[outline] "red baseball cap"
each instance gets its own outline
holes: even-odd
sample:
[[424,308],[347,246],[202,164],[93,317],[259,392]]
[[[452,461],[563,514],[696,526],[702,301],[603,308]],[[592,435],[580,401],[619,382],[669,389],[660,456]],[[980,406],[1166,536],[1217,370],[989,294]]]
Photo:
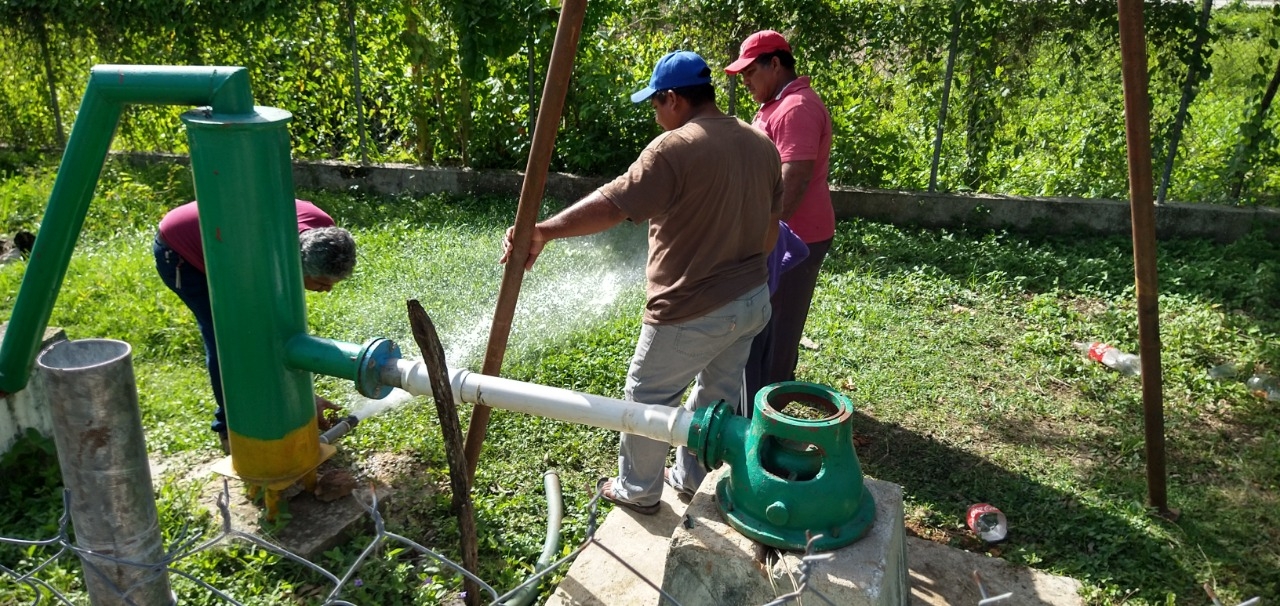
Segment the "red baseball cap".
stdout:
[[734,75],[743,70],[762,54],[766,54],[782,50],[791,52],[791,48],[786,39],[779,32],[772,30],[762,30],[747,37],[741,45],[739,58],[724,69],[727,74]]

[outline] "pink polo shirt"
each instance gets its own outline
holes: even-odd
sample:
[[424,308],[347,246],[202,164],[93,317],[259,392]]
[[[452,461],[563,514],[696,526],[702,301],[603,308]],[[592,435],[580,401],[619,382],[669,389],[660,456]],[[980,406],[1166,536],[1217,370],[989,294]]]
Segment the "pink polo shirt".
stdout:
[[806,244],[824,241],[834,237],[835,221],[828,182],[829,160],[832,138],[832,123],[826,107],[810,85],[810,77],[804,76],[794,80],[784,87],[777,97],[763,105],[754,117],[753,126],[763,130],[774,143],[783,162],[814,160],[814,173],[798,207],[787,224]]

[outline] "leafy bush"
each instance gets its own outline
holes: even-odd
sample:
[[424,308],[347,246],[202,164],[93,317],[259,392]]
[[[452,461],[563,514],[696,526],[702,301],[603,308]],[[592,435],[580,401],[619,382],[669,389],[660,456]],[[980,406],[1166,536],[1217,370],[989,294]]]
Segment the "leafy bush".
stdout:
[[[782,0],[743,4],[593,1],[586,16],[552,163],[552,169],[600,176],[621,171],[657,130],[648,109],[625,100],[647,78],[652,62],[666,50],[688,48],[701,52],[714,67],[722,105],[730,105],[729,80],[718,70],[735,56],[738,43],[753,30],[769,27],[788,33],[803,73],[809,73],[831,109],[835,129],[831,170],[834,181],[849,186],[920,189],[928,186],[951,32],[957,33],[955,66],[940,152],[939,185],[943,190],[1119,198],[1128,192],[1114,3],[1098,0],[1007,3],[1001,0],[819,3],[798,7]],[[60,0],[49,3],[0,1],[0,143],[23,148],[57,146],[53,100],[64,131],[70,128],[88,67],[94,63],[237,64],[250,69],[258,103],[292,111],[294,150],[299,157],[524,169],[560,7],[541,0],[488,0],[484,2],[239,0],[214,4],[197,0],[89,3]],[[1150,61],[1154,164],[1163,165],[1188,69],[1202,70],[1172,177],[1171,199],[1275,204],[1280,175],[1276,112],[1264,111],[1262,96],[1279,55],[1274,47],[1279,13],[1238,4],[1214,10],[1208,48],[1196,50],[1197,10],[1192,3],[1163,0],[1145,5]],[[183,152],[187,144],[174,108],[141,107],[126,111],[115,145],[123,149]],[[731,110],[748,120],[755,107],[739,88]],[[362,112],[357,110],[353,47],[358,53]]]

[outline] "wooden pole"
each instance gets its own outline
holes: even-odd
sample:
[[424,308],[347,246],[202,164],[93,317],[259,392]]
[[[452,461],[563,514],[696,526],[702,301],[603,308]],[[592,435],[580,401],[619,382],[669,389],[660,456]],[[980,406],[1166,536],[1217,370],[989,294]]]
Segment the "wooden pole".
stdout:
[[[505,266],[481,374],[499,377],[531,242],[532,232],[538,216],[552,153],[573,66],[586,8],[586,0],[564,0],[562,7],[539,110],[515,220],[511,254]],[[474,478],[491,411],[489,407],[476,404],[468,429],[465,454],[471,478]]]
[[1142,0],[1118,0],[1119,36],[1122,64],[1133,247],[1139,328],[1148,494],[1148,504],[1166,516],[1172,515],[1167,503],[1162,392],[1161,349],[1159,334],[1152,163],[1148,98],[1147,61]]

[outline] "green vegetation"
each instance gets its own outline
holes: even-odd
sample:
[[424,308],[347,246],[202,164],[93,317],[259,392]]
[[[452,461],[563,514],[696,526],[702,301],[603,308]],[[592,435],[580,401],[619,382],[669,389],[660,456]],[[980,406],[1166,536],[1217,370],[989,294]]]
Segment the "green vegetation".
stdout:
[[[635,109],[625,97],[647,79],[654,59],[677,46],[701,52],[714,67],[728,64],[745,35],[767,27],[785,31],[797,50],[801,73],[809,73],[833,112],[832,178],[841,185],[898,189],[927,189],[951,35],[956,34],[956,59],[938,168],[941,190],[1028,195],[1124,198],[1127,188],[1116,4],[1105,0],[868,0],[803,4],[774,0],[752,3],[593,0],[589,5],[552,164],[553,171],[609,175],[622,169],[658,130],[649,114]],[[543,0],[236,0],[31,1],[0,0],[0,144],[20,148],[57,146],[55,115],[69,129],[91,65],[105,63],[244,65],[250,70],[257,101],[293,112],[294,151],[299,157],[522,169],[560,10],[558,2]],[[1167,156],[1187,75],[1198,73],[1172,176],[1169,200],[1275,205],[1280,182],[1279,121],[1266,94],[1280,60],[1280,6],[1265,10],[1240,3],[1215,9],[1204,33],[1195,2],[1155,0],[1144,4],[1150,71],[1153,158],[1158,176]],[[119,149],[183,152],[186,142],[172,107],[128,111],[115,142]],[[739,86],[734,111],[748,120],[755,108]],[[352,44],[359,53],[361,106],[357,109]],[[722,105],[729,106],[729,81],[714,69]],[[1208,37],[1203,49],[1193,43],[1201,32]]]
[[[1182,516],[1165,522],[1143,506],[1146,494],[1140,384],[1080,357],[1070,342],[1096,339],[1137,350],[1130,244],[1123,238],[1046,238],[1009,234],[905,229],[862,221],[844,221],[823,275],[807,333],[822,349],[803,352],[800,376],[841,390],[855,401],[859,453],[866,475],[904,485],[909,530],[919,536],[973,550],[985,549],[962,526],[966,505],[985,500],[1002,508],[1010,519],[1011,539],[986,551],[1010,561],[1083,580],[1089,604],[1204,604],[1201,583],[1212,583],[1225,604],[1280,593],[1280,409],[1247,393],[1242,380],[1255,370],[1280,370],[1280,256],[1276,246],[1255,235],[1225,246],[1199,240],[1160,243],[1161,330],[1170,499]],[[195,322],[155,276],[147,244],[163,211],[191,196],[188,171],[181,167],[125,168],[109,162],[52,318],[71,338],[106,337],[131,342],[149,451],[172,462],[157,494],[167,542],[187,528],[216,533],[216,524],[197,500],[203,478],[186,477],[192,466],[219,456],[207,426],[211,401]],[[498,239],[514,213],[513,200],[493,198],[386,198],[304,191],[354,232],[362,250],[357,273],[331,294],[307,294],[312,333],[352,341],[386,335],[414,354],[403,300],[417,297],[435,320],[452,364],[478,369],[499,280]],[[643,233],[633,227],[592,239],[554,243],[525,281],[504,376],[618,397],[640,319]],[[483,578],[495,587],[510,588],[527,574],[540,551],[545,512],[541,473],[554,468],[562,474],[566,500],[565,553],[585,536],[585,508],[594,478],[611,472],[616,462],[616,433],[495,410],[474,490]],[[337,463],[400,489],[386,511],[390,530],[457,558],[457,527],[449,512],[447,470],[433,405],[420,399],[371,418],[342,443]],[[231,544],[184,560],[181,568],[248,603],[313,602],[330,590],[320,577],[261,550]],[[51,537],[62,509],[49,442],[33,438],[0,461],[6,482],[0,537]],[[384,549],[360,570],[361,584],[344,594],[358,604],[435,604],[456,595],[461,582],[427,560],[397,549]],[[54,174],[46,166],[16,173],[0,184],[5,221],[41,214]],[[65,556],[40,577],[69,595],[81,595],[77,563]],[[317,391],[352,408],[366,405],[345,382],[320,377]],[[0,266],[0,309],[10,310],[25,265]],[[368,542],[364,536],[327,553],[320,565],[342,571]],[[0,547],[0,564],[27,570],[49,552]],[[208,591],[174,577],[185,604],[219,603]],[[30,602],[29,590],[0,577],[0,602]],[[1229,361],[1241,368],[1234,379],[1210,380],[1205,369]]]

